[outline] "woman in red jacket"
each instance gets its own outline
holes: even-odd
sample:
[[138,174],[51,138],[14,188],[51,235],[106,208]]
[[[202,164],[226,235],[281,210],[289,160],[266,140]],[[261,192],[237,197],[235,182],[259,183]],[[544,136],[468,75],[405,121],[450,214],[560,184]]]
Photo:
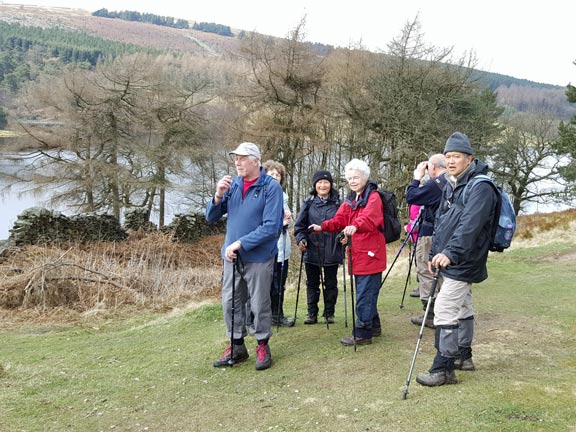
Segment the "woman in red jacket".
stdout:
[[352,259],[351,269],[355,279],[356,289],[356,310],[355,337],[346,337],[341,340],[342,344],[348,346],[356,344],[371,344],[373,336],[381,336],[381,325],[377,307],[378,297],[381,283],[382,273],[386,268],[386,243],[383,231],[384,224],[383,205],[379,195],[376,191],[378,187],[376,183],[369,179],[370,169],[363,160],[353,159],[345,167],[345,176],[351,191],[332,219],[324,221],[320,226],[314,224],[310,226],[314,231],[343,232],[347,237]]

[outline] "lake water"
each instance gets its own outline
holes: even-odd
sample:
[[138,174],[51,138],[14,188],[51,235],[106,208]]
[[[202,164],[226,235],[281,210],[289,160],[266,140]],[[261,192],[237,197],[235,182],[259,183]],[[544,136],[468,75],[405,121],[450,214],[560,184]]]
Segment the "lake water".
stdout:
[[[0,178],[0,240],[8,239],[9,231],[13,226],[18,217],[23,211],[32,207],[42,207],[60,212],[66,215],[71,215],[77,213],[74,209],[71,210],[65,207],[54,208],[49,205],[50,193],[38,194],[31,194],[26,192],[28,186],[19,186],[6,191],[6,181]],[[166,199],[167,203],[166,207],[165,224],[169,224],[172,220],[175,214],[186,213],[190,211],[190,204],[186,197],[189,196],[190,185],[180,185],[177,190],[173,190],[167,193]],[[12,161],[0,159],[0,172],[7,173],[13,173],[18,171],[19,167]],[[158,214],[153,214],[151,219],[154,223],[158,224]]]

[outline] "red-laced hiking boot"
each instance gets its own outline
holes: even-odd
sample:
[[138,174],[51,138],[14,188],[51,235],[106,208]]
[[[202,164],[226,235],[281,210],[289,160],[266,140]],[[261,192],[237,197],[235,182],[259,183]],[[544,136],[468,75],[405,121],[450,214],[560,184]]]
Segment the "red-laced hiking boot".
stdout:
[[232,364],[240,363],[246,361],[249,357],[249,355],[246,347],[243,343],[243,345],[234,345],[234,353],[232,357],[232,361],[231,363],[232,346],[228,346],[221,356],[213,363],[214,367],[223,367],[232,366]]
[[268,369],[271,365],[272,361],[271,356],[269,345],[263,342],[259,342],[256,348],[256,357],[255,370],[263,370]]

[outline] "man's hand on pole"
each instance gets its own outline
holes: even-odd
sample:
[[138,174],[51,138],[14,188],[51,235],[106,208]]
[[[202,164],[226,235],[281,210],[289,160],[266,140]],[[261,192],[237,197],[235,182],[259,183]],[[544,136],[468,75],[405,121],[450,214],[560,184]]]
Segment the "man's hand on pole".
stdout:
[[232,261],[237,258],[237,254],[236,251],[238,251],[241,247],[241,243],[240,241],[236,241],[231,244],[225,249],[225,257],[228,261]]
[[428,268],[430,273],[434,274],[435,272],[434,268],[446,268],[452,263],[449,257],[442,253],[439,253],[434,256],[430,262],[428,262]]

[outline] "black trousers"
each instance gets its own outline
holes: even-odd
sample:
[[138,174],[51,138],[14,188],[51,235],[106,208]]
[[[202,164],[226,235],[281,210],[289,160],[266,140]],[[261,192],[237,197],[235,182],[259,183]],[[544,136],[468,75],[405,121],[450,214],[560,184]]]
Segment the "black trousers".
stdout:
[[275,265],[273,278],[270,292],[271,296],[272,314],[274,318],[281,319],[284,315],[283,307],[285,288],[287,277],[289,260],[285,260],[284,262],[276,262]]
[[[318,316],[319,312],[319,308],[318,304],[322,290],[321,284],[320,271],[321,267],[313,264],[305,263],[306,276],[308,316]],[[323,266],[324,290],[324,312],[322,316],[327,317],[334,316],[338,294],[337,279],[338,265]]]

